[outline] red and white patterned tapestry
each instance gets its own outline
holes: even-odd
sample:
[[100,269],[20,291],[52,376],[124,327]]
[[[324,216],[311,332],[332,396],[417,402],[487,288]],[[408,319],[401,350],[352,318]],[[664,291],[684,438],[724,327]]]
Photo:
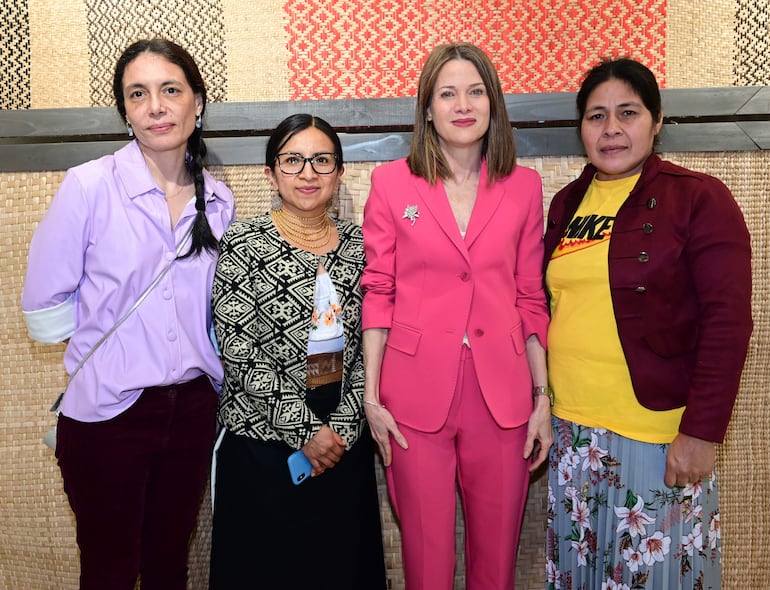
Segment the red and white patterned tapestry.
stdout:
[[575,90],[579,85],[581,74],[603,56],[629,55],[646,62],[665,85],[667,0],[643,0],[633,3],[621,0],[548,0],[509,2],[486,0],[424,2],[420,0],[374,0],[331,2],[320,0],[288,0],[284,6],[287,22],[291,99],[398,97],[414,95],[421,66],[428,53],[436,44],[453,41],[468,41],[480,46],[493,58],[506,93],[531,93]]

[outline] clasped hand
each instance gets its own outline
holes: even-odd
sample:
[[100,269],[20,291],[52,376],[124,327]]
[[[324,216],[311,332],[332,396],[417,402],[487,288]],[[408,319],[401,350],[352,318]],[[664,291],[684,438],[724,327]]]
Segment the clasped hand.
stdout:
[[322,474],[325,470],[333,468],[340,460],[344,454],[347,443],[339,434],[332,430],[329,426],[323,425],[319,430],[302,448],[303,452],[310,461],[313,468],[310,476],[316,476]]

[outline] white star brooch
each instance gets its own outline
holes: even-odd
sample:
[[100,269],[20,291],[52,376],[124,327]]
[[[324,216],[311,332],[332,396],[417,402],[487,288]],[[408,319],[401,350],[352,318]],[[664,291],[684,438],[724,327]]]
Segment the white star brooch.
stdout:
[[408,205],[405,210],[402,219],[408,219],[411,221],[411,225],[414,226],[416,219],[420,217],[419,211],[417,205]]

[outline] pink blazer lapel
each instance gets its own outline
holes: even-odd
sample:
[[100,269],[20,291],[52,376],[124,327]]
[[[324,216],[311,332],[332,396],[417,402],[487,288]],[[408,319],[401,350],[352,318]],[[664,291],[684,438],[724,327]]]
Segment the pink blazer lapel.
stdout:
[[443,185],[440,180],[436,185],[431,185],[424,180],[417,185],[417,192],[428,213],[434,218],[444,233],[448,238],[462,254],[466,259],[468,256],[466,243],[461,235],[455,218],[448,201]]
[[465,238],[465,243],[466,247],[470,248],[472,244],[492,218],[499,205],[504,193],[503,183],[498,181],[491,186],[487,185],[487,169],[486,160],[483,160],[479,176],[479,185],[476,199],[469,223]]

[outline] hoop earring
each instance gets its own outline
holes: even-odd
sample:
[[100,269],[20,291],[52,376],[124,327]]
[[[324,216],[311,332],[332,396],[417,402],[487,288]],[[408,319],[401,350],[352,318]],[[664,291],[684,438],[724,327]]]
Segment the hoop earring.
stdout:
[[132,126],[128,120],[126,120],[126,124],[128,136],[130,137],[134,137],[134,132]]
[[196,117],[195,126],[197,129],[201,129],[202,127],[202,117],[199,113]]

